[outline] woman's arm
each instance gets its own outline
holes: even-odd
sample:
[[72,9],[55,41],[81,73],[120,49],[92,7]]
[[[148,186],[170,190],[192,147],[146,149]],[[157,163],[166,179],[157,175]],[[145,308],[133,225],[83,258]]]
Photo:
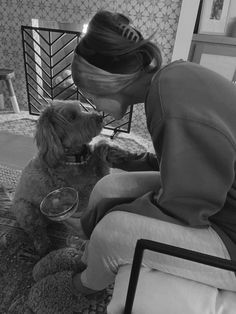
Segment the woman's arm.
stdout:
[[235,155],[234,148],[225,134],[208,124],[186,119],[171,118],[166,120],[164,127],[163,135],[160,141],[160,154],[161,158],[160,169],[162,188],[156,198],[156,204],[166,213],[193,227],[199,227],[210,224],[209,217],[222,209],[226,200],[227,195],[234,181],[234,161]]
[[100,141],[95,145],[94,152],[96,154],[103,160],[108,163],[110,167],[115,168],[121,169],[127,171],[159,171],[159,164],[156,155],[150,152],[142,152],[136,153],[130,152],[128,146],[126,150],[116,145],[111,145],[104,141]]

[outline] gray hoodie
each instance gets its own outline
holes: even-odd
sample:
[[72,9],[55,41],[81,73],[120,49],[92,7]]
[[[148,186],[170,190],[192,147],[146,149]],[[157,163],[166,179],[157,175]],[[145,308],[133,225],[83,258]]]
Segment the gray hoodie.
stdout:
[[212,226],[223,240],[230,254],[232,259],[236,260],[236,182],[235,178],[236,152],[236,89],[235,85],[216,73],[196,64],[182,61],[176,61],[164,67],[154,76],[146,98],[145,105],[148,129],[151,135],[159,164],[162,187],[157,194],[152,191],[135,200],[129,199],[110,200],[109,202],[101,203],[94,210],[87,213],[81,218],[81,224],[88,237],[97,223],[107,213],[115,210],[126,211],[170,222],[202,229],[207,226]]

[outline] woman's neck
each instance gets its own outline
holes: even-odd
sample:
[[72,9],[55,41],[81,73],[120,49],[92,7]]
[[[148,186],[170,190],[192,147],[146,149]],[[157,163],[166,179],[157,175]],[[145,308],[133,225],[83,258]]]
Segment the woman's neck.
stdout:
[[124,95],[125,95],[128,97],[129,101],[132,99],[133,104],[142,103],[145,101],[146,95],[148,91],[153,77],[156,72],[152,72],[154,73],[145,73],[141,75],[137,79],[133,84],[127,87],[124,91]]

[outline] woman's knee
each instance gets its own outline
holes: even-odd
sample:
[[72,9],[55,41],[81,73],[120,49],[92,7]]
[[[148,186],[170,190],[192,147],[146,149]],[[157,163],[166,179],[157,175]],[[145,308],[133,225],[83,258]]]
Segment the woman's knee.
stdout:
[[150,191],[159,191],[161,185],[160,182],[160,176],[158,172],[150,171],[146,171],[142,172],[129,172],[115,173],[107,175],[100,180],[95,186],[90,196],[89,204],[89,208],[91,208],[99,202],[105,198],[137,198]]
[[123,212],[117,212],[108,213],[97,225],[93,231],[91,237],[89,241],[89,251],[98,252],[101,259],[108,262],[106,264],[112,263],[113,267],[116,268],[120,265],[126,262],[132,263],[133,256],[136,243],[129,235],[129,231],[126,225],[123,224],[124,220],[123,216]]
[[94,187],[91,193],[89,201],[89,208],[93,208],[93,206],[109,196],[109,198],[116,197],[120,197],[119,193],[120,189],[119,184],[119,174],[108,174],[98,181]]
[[[93,246],[100,247],[101,251],[106,251],[108,255],[112,256],[112,255],[116,256],[116,254],[120,254],[120,258],[125,256],[128,257],[128,256],[132,257],[137,240],[135,235],[131,234],[129,226],[132,222],[131,220],[133,215],[132,214],[128,215],[128,221],[125,212],[119,211],[114,211],[104,216],[102,220],[98,223],[92,233],[90,240]],[[137,238],[140,238],[138,233]]]
[[101,221],[97,224],[91,235],[90,240],[90,242],[94,245],[98,246],[102,245],[103,247],[108,249],[110,245],[111,249],[116,243],[120,242],[122,237],[126,237],[124,227],[122,224],[123,222],[123,212],[115,211],[104,216]]

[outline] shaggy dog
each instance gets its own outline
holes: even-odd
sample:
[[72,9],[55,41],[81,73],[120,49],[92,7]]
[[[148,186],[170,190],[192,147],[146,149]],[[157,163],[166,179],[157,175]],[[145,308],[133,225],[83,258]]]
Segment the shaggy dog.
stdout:
[[76,189],[79,194],[79,211],[82,212],[86,208],[89,196],[95,184],[104,176],[109,173],[109,169],[131,159],[136,158],[137,154],[132,154],[118,147],[110,145],[103,141],[101,141],[94,145],[89,144],[93,138],[100,134],[103,127],[103,119],[98,113],[82,111],[78,102],[62,101],[56,101],[43,110],[37,122],[35,138],[38,149],[38,153],[27,165],[23,171],[19,182],[17,186],[13,202],[13,211],[19,224],[26,232],[32,240],[37,253],[41,256],[45,255],[50,249],[50,242],[47,232],[48,220],[40,211],[40,204],[43,198],[50,192],[55,189],[68,186]]

